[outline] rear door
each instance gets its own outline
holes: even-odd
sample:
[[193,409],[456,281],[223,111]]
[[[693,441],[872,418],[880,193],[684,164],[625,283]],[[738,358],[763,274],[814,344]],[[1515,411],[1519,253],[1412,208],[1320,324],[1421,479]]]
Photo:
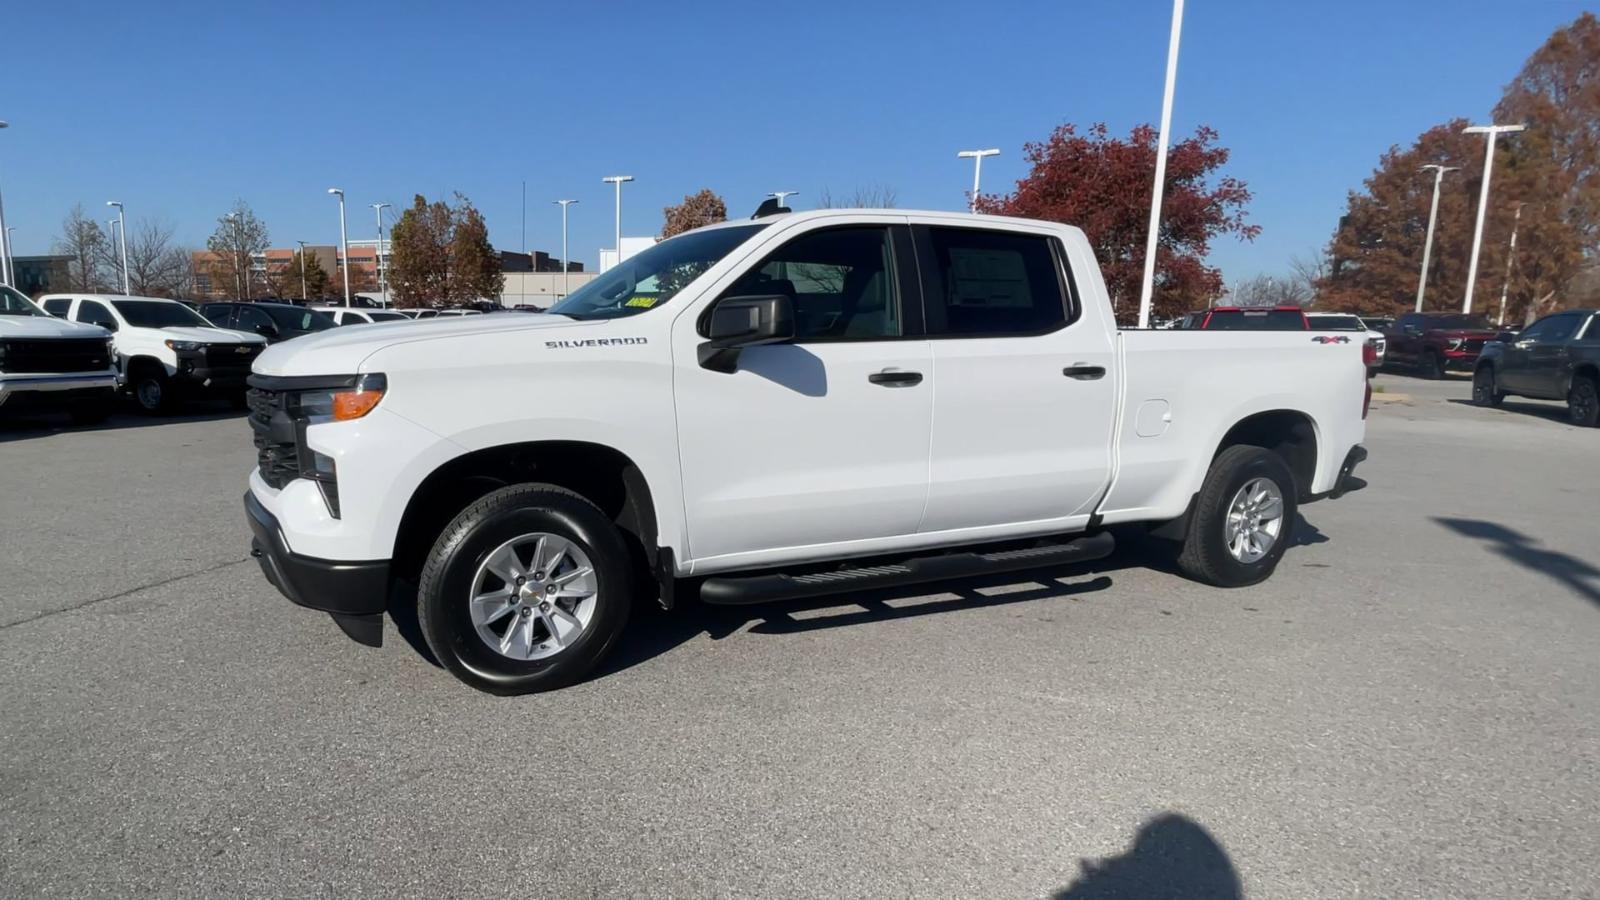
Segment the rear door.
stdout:
[[1116,384],[1112,328],[1100,304],[1083,304],[1075,289],[1071,267],[1093,266],[1093,259],[1070,259],[1072,250],[1049,228],[1011,230],[973,228],[964,220],[911,217],[924,298],[924,318],[938,384],[935,392],[929,463],[929,500],[919,530],[926,533],[975,528],[1008,531],[1070,530],[1086,522],[1108,479]]
[[1529,393],[1541,397],[1560,399],[1565,397],[1570,342],[1586,316],[1578,313],[1564,313],[1551,316],[1546,319],[1547,326],[1528,349],[1527,380]]
[[217,327],[226,328],[232,328],[234,319],[234,305],[225,303],[210,303],[200,306],[200,314]]

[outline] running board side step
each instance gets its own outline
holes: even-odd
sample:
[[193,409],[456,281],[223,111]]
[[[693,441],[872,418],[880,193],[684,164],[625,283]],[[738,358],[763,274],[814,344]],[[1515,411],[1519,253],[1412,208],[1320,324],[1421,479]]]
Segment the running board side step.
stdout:
[[711,577],[704,582],[699,593],[703,603],[714,605],[745,605],[805,598],[852,591],[880,588],[1095,561],[1111,554],[1116,543],[1108,531],[1053,545],[987,553],[959,552],[912,558],[898,563],[797,575],[775,574],[739,577]]

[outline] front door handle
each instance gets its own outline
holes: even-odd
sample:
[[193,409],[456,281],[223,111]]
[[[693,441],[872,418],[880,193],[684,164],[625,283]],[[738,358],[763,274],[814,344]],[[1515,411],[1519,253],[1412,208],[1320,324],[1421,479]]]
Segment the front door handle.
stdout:
[[1105,367],[1079,364],[1063,368],[1063,375],[1078,380],[1094,380],[1102,378],[1106,373]]
[[920,383],[923,379],[923,375],[918,372],[890,370],[886,370],[870,374],[867,379],[872,383],[888,387],[909,387]]

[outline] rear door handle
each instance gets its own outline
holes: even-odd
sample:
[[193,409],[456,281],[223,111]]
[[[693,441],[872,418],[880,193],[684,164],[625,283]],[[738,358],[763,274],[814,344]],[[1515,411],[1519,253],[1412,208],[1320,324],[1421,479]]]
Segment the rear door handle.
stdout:
[[886,370],[870,374],[867,379],[872,383],[888,387],[909,387],[920,383],[923,379],[923,375],[918,372],[890,370]]
[[1063,368],[1063,375],[1078,380],[1094,380],[1102,378],[1106,373],[1105,367],[1079,364]]

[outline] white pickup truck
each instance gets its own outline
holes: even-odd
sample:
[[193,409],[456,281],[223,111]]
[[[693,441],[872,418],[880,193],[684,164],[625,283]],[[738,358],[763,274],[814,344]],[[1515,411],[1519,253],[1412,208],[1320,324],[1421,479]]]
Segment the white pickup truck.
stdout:
[[937,212],[826,210],[723,223],[668,239],[610,269],[541,316],[476,316],[334,330],[272,347],[254,363],[249,404],[259,458],[245,500],[255,553],[268,579],[295,603],[329,612],[354,640],[377,645],[394,584],[416,584],[419,626],[436,657],[465,683],[500,694],[548,689],[579,679],[615,644],[637,595],[655,595],[669,608],[692,587],[704,603],[738,604],[1093,560],[1112,551],[1108,526],[1138,522],[1181,543],[1180,567],[1195,578],[1228,587],[1266,579],[1291,541],[1298,503],[1340,494],[1361,458],[1369,390],[1359,343],[1306,332],[1119,331],[1092,249],[1079,229],[1046,222]]
[[0,284],[0,412],[7,415],[21,411],[66,411],[78,424],[92,424],[105,419],[112,410],[119,381],[109,332],[99,327],[59,321],[47,314],[16,289]]

